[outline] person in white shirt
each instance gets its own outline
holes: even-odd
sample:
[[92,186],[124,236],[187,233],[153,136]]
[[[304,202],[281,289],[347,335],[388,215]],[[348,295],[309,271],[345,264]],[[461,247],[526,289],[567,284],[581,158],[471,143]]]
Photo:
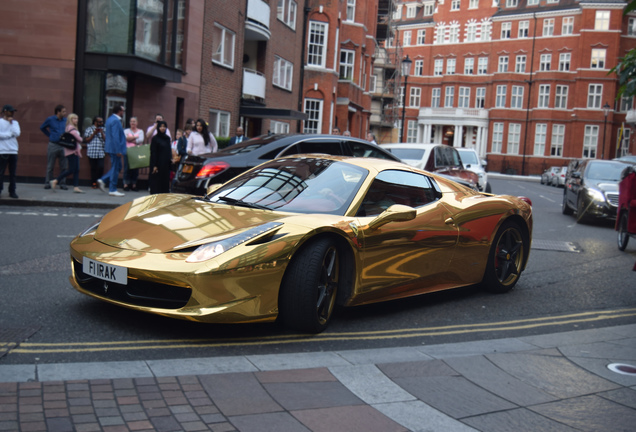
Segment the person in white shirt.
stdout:
[[[161,114],[156,114],[155,118],[155,122],[150,126],[147,129],[145,138],[148,144],[151,140],[157,133],[157,126],[158,122],[163,121],[165,120]],[[171,138],[171,134],[168,128],[166,131],[166,135]]]
[[14,114],[17,110],[11,105],[4,105],[2,112],[2,116],[0,119],[0,194],[3,188],[4,173],[7,167],[9,168],[9,196],[15,199],[19,198],[16,192],[16,173],[18,153],[18,144],[17,137],[21,135],[20,127],[17,121],[13,118]]
[[203,119],[198,119],[195,124],[195,130],[193,130],[188,139],[187,150],[188,155],[192,155],[197,156],[202,154],[211,153],[218,151],[218,145],[216,140],[212,134],[208,130],[207,124]]
[[[130,128],[125,129],[124,133],[126,137],[126,143],[127,147],[132,147],[142,145],[145,138],[143,130],[138,129],[138,121],[137,117],[130,117]],[[127,156],[124,159],[124,174],[123,178],[124,188],[125,191],[138,191],[137,184],[139,169],[129,169]]]

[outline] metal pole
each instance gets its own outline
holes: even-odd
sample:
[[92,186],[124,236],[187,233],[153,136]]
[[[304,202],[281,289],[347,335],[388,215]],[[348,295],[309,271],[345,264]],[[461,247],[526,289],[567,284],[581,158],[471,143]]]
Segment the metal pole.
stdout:
[[403,93],[403,97],[402,118],[402,122],[400,130],[400,138],[399,142],[402,143],[404,138],[405,118],[406,96],[407,85],[408,75],[405,75],[404,88]]
[[606,130],[608,113],[606,109],[605,113],[604,128],[603,141],[602,150],[602,154],[601,158],[603,161],[604,157],[604,154],[606,138]]

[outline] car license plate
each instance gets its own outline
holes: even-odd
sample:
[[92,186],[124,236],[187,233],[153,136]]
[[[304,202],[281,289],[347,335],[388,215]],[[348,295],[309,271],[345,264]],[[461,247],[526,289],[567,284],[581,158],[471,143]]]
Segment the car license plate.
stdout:
[[182,172],[185,173],[191,173],[193,170],[193,166],[191,165],[184,165],[182,169]]
[[103,280],[109,281],[124,285],[127,285],[127,268],[103,263],[84,257],[83,258],[83,272],[87,274]]

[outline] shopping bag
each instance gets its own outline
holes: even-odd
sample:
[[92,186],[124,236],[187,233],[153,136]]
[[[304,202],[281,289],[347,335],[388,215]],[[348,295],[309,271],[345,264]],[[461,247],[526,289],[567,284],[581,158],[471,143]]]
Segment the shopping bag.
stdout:
[[150,145],[141,145],[127,148],[127,153],[128,163],[129,169],[133,169],[142,168],[148,167],[150,163]]

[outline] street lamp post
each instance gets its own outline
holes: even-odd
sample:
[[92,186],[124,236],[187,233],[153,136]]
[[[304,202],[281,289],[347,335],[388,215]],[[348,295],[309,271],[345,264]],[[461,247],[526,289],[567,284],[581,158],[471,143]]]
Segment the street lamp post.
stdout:
[[401,72],[404,77],[404,85],[402,107],[402,119],[400,131],[400,137],[399,142],[402,143],[403,141],[405,125],[405,111],[407,95],[406,96],[407,88],[407,83],[408,77],[410,73],[410,68],[412,61],[408,55],[402,60],[401,67]]
[[604,159],[604,155],[606,138],[606,132],[607,120],[610,109],[610,105],[606,102],[604,106],[603,105],[604,117],[604,130],[603,137],[602,152],[601,159]]

